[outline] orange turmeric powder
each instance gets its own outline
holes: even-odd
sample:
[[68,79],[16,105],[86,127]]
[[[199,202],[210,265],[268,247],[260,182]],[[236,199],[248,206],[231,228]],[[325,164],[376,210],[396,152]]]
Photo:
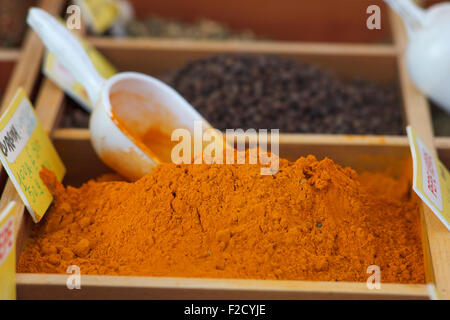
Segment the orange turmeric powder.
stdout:
[[260,175],[259,165],[186,165],[160,164],[152,174],[132,183],[121,181],[89,181],[79,188],[65,187],[57,181],[51,172],[44,170],[42,176],[55,198],[53,205],[41,223],[35,226],[18,263],[18,272],[65,273],[68,265],[79,265],[82,274],[130,275],[335,281],[366,281],[369,276],[366,272],[368,265],[378,265],[381,269],[381,281],[386,282],[409,283],[424,283],[424,265],[417,204],[409,199],[407,181],[381,175],[389,190],[404,190],[403,194],[391,195],[382,188],[373,188],[381,174],[364,173],[361,177],[352,169],[339,166],[329,159],[319,161],[312,155],[293,162],[281,159],[278,174],[271,176]]

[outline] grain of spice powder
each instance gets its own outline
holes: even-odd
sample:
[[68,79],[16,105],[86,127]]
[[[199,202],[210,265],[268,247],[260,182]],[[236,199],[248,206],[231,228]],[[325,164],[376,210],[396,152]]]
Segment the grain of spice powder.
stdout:
[[162,164],[152,173],[135,182],[92,180],[77,188],[65,187],[57,181],[51,172],[45,169],[41,175],[56,197],[53,205],[43,221],[34,228],[18,264],[18,272],[64,273],[69,265],[79,265],[83,274],[131,275],[271,279],[339,281],[367,281],[366,269],[370,265],[378,265],[381,269],[381,282],[424,283],[424,263],[419,225],[418,205],[409,199],[410,181],[405,177],[394,178],[384,173],[357,173],[349,168],[343,168],[327,158],[319,161],[312,155],[293,162],[281,159],[279,172],[272,176],[261,176],[259,165],[186,165]]

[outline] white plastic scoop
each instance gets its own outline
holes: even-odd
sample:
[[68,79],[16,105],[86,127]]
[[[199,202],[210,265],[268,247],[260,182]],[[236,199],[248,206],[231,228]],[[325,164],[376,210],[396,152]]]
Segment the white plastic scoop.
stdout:
[[187,129],[193,134],[195,121],[201,121],[204,129],[212,128],[193,107],[180,95],[174,90],[162,82],[150,76],[133,72],[126,72],[117,74],[106,80],[99,75],[79,42],[63,25],[50,15],[41,9],[33,8],[28,12],[27,23],[38,33],[45,45],[72,74],[85,88],[94,108],[90,121],[91,141],[95,150],[101,159],[109,166],[130,180],[135,180],[148,173],[160,162],[170,161],[171,139],[171,134],[174,129],[181,128]]
[[434,5],[426,10],[419,7],[410,0],[385,0],[402,18],[409,36],[409,42],[406,54],[408,70],[412,79],[418,88],[439,106],[450,113],[450,3],[442,3]]

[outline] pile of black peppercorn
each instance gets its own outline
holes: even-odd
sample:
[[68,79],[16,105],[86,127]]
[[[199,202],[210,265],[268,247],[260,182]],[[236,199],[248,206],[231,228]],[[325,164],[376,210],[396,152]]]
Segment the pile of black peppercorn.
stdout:
[[238,128],[270,129],[277,128],[282,132],[315,133],[380,134],[403,134],[402,111],[398,87],[384,87],[374,83],[358,80],[346,82],[340,80],[332,73],[315,66],[297,61],[293,59],[272,55],[242,54],[223,54],[189,62],[183,67],[165,75],[163,79],[183,96],[217,129]]

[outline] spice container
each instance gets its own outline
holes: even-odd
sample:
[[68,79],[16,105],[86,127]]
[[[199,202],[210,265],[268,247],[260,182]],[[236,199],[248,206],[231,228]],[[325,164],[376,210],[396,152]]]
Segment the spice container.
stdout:
[[[18,274],[18,295],[22,298],[36,298],[38,293],[34,288],[37,283],[40,287],[39,298],[53,297],[66,298],[128,298],[132,297],[147,298],[229,298],[255,298],[263,296],[273,298],[325,298],[333,296],[343,298],[357,297],[362,298],[426,298],[428,294],[425,284],[383,284],[380,292],[367,289],[365,283],[297,281],[251,280],[231,280],[192,278],[108,276],[83,275],[83,290],[65,290],[65,275]],[[362,137],[357,139],[330,143],[312,143],[281,139],[280,144],[280,154],[289,159],[295,159],[302,155],[315,154],[320,158],[325,154],[343,165],[352,165],[361,170],[378,170],[387,168],[385,164],[395,162],[367,161],[360,160],[368,157],[372,159],[383,158],[383,154],[389,154],[391,159],[399,160],[410,155],[406,138],[389,138],[383,145],[375,146]],[[59,131],[54,135],[54,141],[59,153],[68,169],[66,182],[70,184],[79,184],[80,180],[96,177],[107,170],[94,154],[88,138],[79,132]],[[107,281],[109,286],[104,286]]]
[[[397,66],[395,51],[386,46],[364,47],[347,45],[315,44],[278,45],[247,43],[237,47],[226,44],[186,43],[181,47],[171,42],[160,44],[135,44],[125,43],[121,46],[111,46],[108,40],[90,38],[94,45],[120,70],[131,70],[147,73],[166,81],[177,90],[209,121],[218,129],[235,128],[279,128],[281,133],[326,133],[402,135],[404,131],[403,110],[396,70]],[[88,113],[75,110],[69,101],[61,127],[78,127],[87,123]],[[70,112],[77,113],[73,117]],[[279,70],[285,70],[282,75]],[[261,88],[257,91],[258,83]],[[232,64],[232,68],[225,65]]]
[[[220,0],[212,2],[205,0],[197,0],[186,2],[182,0],[175,0],[168,4],[163,0],[158,0],[150,2],[142,0],[133,0],[129,1],[134,9],[138,20],[145,21],[149,16],[156,15],[163,18],[191,24],[203,19],[211,20],[226,26],[236,33],[248,30],[256,36],[274,40],[289,41],[339,42],[366,43],[392,42],[390,27],[386,6],[382,0],[376,0],[369,3],[357,0],[347,0],[344,5],[336,6],[332,0],[324,0],[319,2],[288,0],[283,0],[276,2],[269,1],[262,3],[256,0],[249,0],[244,2],[236,0]],[[366,19],[370,16],[366,12],[368,5],[378,5],[381,9],[381,29],[369,30],[366,26]],[[334,10],[323,10],[332,6]],[[140,41],[137,39],[129,39],[133,41]]]

